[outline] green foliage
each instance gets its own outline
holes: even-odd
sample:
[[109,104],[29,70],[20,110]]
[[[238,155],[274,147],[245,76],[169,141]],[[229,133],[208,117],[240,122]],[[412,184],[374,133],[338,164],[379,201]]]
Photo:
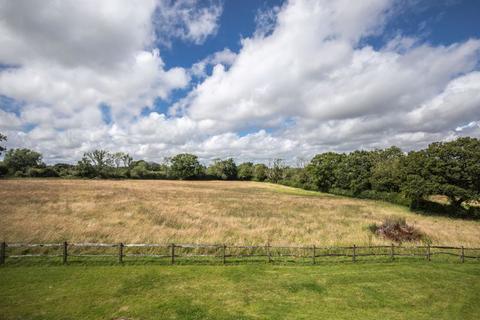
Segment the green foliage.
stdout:
[[374,164],[371,173],[370,181],[372,189],[373,190],[381,192],[399,192],[402,184],[402,162],[405,156],[399,148],[395,147],[392,147],[384,150],[378,150],[374,155]]
[[270,182],[277,183],[284,179],[284,171],[286,167],[284,164],[283,160],[278,158],[273,160],[273,162],[271,166],[272,167],[267,170],[267,177]]
[[337,186],[337,177],[339,176],[343,161],[345,160],[346,156],[345,154],[339,154],[332,152],[326,152],[328,153],[319,154],[314,157],[306,167],[306,171],[310,179],[311,183],[316,189],[320,191],[327,192],[333,187]]
[[58,177],[59,175],[54,169],[53,167],[46,167],[44,168],[29,168],[26,173],[26,176],[31,177]]
[[239,180],[252,180],[254,175],[254,164],[251,162],[247,162],[239,165],[237,169],[237,176]]
[[[4,135],[0,133],[0,143],[2,143],[2,141],[7,141],[7,137]],[[2,155],[2,154],[6,149],[7,148],[1,145],[0,146],[0,155]]]
[[85,156],[81,159],[83,160],[78,161],[76,168],[76,175],[80,177],[88,178],[92,178],[96,176],[96,170],[89,159]]
[[166,171],[164,166],[156,163],[150,162],[150,163],[143,161],[138,161],[131,165],[133,166],[131,170],[129,170],[129,177],[137,179],[163,179],[167,178]]
[[255,164],[253,170],[253,179],[256,181],[265,181],[267,178],[268,167],[264,164]]
[[6,176],[8,173],[8,168],[4,162],[2,161],[0,161],[0,177]]
[[172,176],[179,179],[192,179],[197,178],[203,175],[204,170],[198,160],[198,156],[191,154],[185,153],[183,154],[179,154],[175,156],[171,160],[171,167],[170,171]]
[[446,195],[450,200],[451,205],[460,208],[462,204],[467,201],[478,200],[480,197],[480,140],[472,138],[461,138],[450,142],[439,142],[430,144],[427,149],[419,151],[410,152],[403,163],[404,177],[405,181],[402,188],[405,192],[413,201],[417,201],[429,195]]
[[363,191],[371,189],[370,177],[373,164],[373,159],[372,152],[362,151],[354,151],[346,156],[344,160],[341,162],[339,170],[336,171],[337,181],[336,187],[352,190],[355,196]]
[[41,159],[42,161],[42,156],[40,153],[33,151],[29,149],[24,148],[22,149],[12,149],[8,150],[5,154],[4,160],[4,164],[8,167],[10,172],[17,172],[19,171],[25,173],[29,168],[34,167],[38,167],[42,164]]
[[233,180],[237,178],[237,167],[233,159],[229,158],[230,159],[224,160],[215,159],[213,163],[207,168],[207,175],[214,178],[218,179],[227,180]]

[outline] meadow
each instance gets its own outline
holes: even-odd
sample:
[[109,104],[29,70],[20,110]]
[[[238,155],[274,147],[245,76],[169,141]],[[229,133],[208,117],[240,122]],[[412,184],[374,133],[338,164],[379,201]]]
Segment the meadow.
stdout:
[[231,181],[178,181],[156,180],[71,180],[49,179],[12,179],[0,181],[0,238],[8,242],[60,242],[66,240],[70,242],[183,243],[208,243],[294,245],[347,245],[390,244],[389,240],[377,237],[368,230],[369,224],[382,222],[388,216],[403,217],[426,235],[426,240],[432,244],[462,245],[472,247],[480,247],[480,222],[412,213],[407,208],[383,202],[342,197],[266,183]]
[[[213,263],[185,263],[180,259],[177,265],[169,265],[169,259],[129,260],[121,266],[113,256],[101,260],[70,257],[67,265],[62,265],[61,257],[46,258],[7,259],[7,263],[0,267],[0,319],[301,319],[476,319],[480,311],[480,265],[477,259],[470,259],[461,264],[457,256],[450,259],[399,258],[392,262],[388,257],[361,259],[354,264],[350,258],[336,260],[324,259],[313,265],[310,259],[293,264],[277,262],[269,264],[264,257],[255,262],[236,262],[230,258],[225,266],[219,260]],[[373,235],[367,227],[390,216],[402,217],[425,233],[432,244],[446,244],[479,247],[480,222],[416,214],[403,207],[383,202],[349,198],[258,182],[130,180],[94,180],[16,179],[0,181],[0,238],[8,242],[91,242],[210,243],[294,245],[386,244],[391,242]]]

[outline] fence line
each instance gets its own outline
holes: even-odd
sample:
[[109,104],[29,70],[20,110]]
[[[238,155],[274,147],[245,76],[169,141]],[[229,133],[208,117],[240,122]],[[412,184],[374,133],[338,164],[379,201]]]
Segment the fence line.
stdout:
[[[246,258],[263,258],[270,263],[285,257],[305,259],[315,265],[320,258],[351,258],[351,262],[357,262],[360,258],[376,256],[388,257],[393,261],[397,257],[422,257],[429,261],[435,256],[444,255],[457,257],[462,264],[467,259],[475,259],[480,261],[480,248],[472,248],[461,246],[432,246],[428,245],[420,246],[387,245],[367,246],[315,246],[271,246],[271,244],[250,246],[244,245],[210,244],[175,244],[135,243],[129,244],[123,243],[10,243],[2,242],[0,246],[0,264],[5,264],[8,258],[45,257],[61,257],[64,264],[68,263],[68,257],[117,257],[119,264],[124,263],[124,258],[162,258],[169,259],[171,264],[175,264],[177,259],[216,258],[224,264],[233,259],[238,259],[231,262],[239,262]],[[31,250],[48,250],[43,253],[32,253]],[[116,248],[117,252],[102,252],[102,251]],[[158,250],[155,252],[145,253],[145,249],[152,250]],[[98,250],[92,252],[92,248]]]

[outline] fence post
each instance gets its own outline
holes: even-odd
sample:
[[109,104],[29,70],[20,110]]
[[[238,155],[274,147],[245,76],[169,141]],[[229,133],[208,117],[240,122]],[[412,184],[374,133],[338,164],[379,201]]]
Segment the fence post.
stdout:
[[271,260],[270,245],[271,244],[267,243],[266,249],[267,251],[268,261],[269,263],[273,260]]
[[390,254],[392,262],[394,259],[394,245],[395,244],[391,243],[391,250]]
[[175,262],[175,245],[173,242],[171,245],[171,264],[173,265]]
[[315,245],[313,245],[312,250],[312,263],[315,264],[316,262],[316,249]]
[[118,255],[119,263],[122,264],[123,262],[123,251],[124,245],[125,244],[121,243],[119,245],[119,250]]
[[465,254],[464,253],[464,246],[462,246],[461,249],[461,262],[464,263]]
[[65,241],[63,244],[63,264],[67,264],[68,248],[68,243]]
[[353,257],[352,255],[353,262],[356,262],[356,246],[354,243],[353,248]]
[[430,248],[430,244],[427,244],[427,260],[430,261],[431,261],[431,255]]
[[3,241],[0,246],[0,265],[4,264],[5,263],[6,251],[6,245],[5,241]]
[[226,246],[227,245],[223,244],[223,252],[222,250],[223,258],[223,264],[226,264]]

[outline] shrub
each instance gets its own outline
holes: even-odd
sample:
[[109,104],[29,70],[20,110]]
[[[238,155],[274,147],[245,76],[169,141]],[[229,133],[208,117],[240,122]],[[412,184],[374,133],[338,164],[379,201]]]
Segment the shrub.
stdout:
[[371,232],[377,235],[396,242],[413,241],[417,241],[423,238],[425,236],[420,231],[413,226],[406,223],[406,219],[402,217],[387,217],[381,225],[373,224],[369,225],[368,228]]

